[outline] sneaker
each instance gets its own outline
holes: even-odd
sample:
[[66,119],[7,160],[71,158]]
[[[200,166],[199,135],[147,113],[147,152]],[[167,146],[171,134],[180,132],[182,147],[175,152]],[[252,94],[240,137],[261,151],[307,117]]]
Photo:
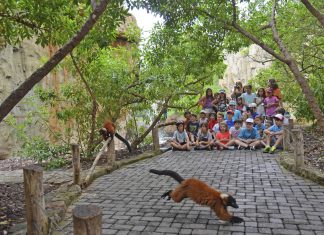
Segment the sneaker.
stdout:
[[271,154],[273,154],[275,152],[276,148],[274,145],[273,148],[272,146],[269,152]]
[[264,153],[268,153],[270,150],[270,146],[266,146],[263,151]]
[[236,148],[233,146],[228,146],[229,151],[230,150],[234,150]]
[[245,149],[244,148],[244,147],[239,145],[237,148],[239,150]]
[[253,151],[255,151],[256,150],[255,146],[250,146],[250,150]]

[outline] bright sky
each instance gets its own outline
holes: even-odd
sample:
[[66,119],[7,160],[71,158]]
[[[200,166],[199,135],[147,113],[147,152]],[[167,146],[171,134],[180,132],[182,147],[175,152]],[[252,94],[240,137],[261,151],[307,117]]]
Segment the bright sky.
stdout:
[[163,22],[162,18],[158,17],[160,16],[155,16],[151,13],[147,13],[147,11],[143,9],[132,9],[134,10],[130,10],[130,13],[135,16],[138,25],[142,31],[142,36],[144,39],[145,40],[149,37],[151,30],[156,22]]

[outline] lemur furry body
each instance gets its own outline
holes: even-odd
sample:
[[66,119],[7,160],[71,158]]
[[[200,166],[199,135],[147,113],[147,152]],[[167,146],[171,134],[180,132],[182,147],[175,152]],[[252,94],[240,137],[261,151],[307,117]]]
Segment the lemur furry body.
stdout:
[[104,124],[103,128],[101,128],[99,132],[102,136],[105,141],[109,138],[113,138],[115,136],[124,143],[127,147],[129,152],[131,152],[131,147],[128,141],[117,133],[116,130],[115,125],[114,123],[110,121],[106,121]]
[[173,190],[169,190],[160,197],[165,198],[166,196],[169,201],[171,197],[175,202],[181,202],[185,198],[189,198],[198,204],[203,205],[209,206],[216,214],[221,220],[228,221],[232,223],[240,223],[244,221],[242,218],[231,215],[226,208],[229,206],[236,208],[238,208],[236,201],[231,195],[223,193],[212,188],[205,183],[197,179],[193,178],[188,179],[184,179],[177,173],[173,171],[169,170],[162,170],[162,171],[151,169],[150,172],[159,175],[166,175],[171,177],[181,184]]

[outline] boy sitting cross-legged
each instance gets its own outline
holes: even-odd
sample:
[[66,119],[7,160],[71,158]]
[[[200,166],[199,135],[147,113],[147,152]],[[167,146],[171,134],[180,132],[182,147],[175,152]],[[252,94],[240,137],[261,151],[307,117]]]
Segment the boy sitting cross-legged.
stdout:
[[212,137],[212,135],[208,129],[208,125],[206,123],[202,123],[200,127],[195,145],[196,145],[195,150],[211,150],[213,142]]
[[[277,114],[274,116],[275,124],[273,125],[268,129],[263,132],[266,134],[266,148],[262,151],[266,153],[268,152],[272,154],[273,154],[278,146],[282,144],[283,136],[283,132],[282,127],[284,118],[282,114]],[[270,147],[271,142],[272,143],[274,143],[272,147]]]
[[260,143],[260,136],[258,132],[253,126],[254,121],[252,118],[248,118],[246,121],[246,128],[242,128],[238,136],[238,140],[237,138],[234,143],[238,145],[238,149],[247,148],[248,148],[249,146],[250,150],[255,150],[258,145],[259,147]]

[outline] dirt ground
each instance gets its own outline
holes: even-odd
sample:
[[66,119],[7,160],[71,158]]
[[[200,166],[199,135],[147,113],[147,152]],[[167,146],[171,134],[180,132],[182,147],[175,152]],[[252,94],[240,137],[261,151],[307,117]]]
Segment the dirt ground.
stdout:
[[[25,221],[24,194],[24,190],[23,183],[0,183],[0,235],[6,235],[9,228],[15,224]],[[13,158],[0,161],[0,174],[4,171],[11,171],[21,169],[27,165],[37,163],[34,161],[29,159]],[[117,161],[130,158],[137,156],[145,151],[149,150],[152,148],[149,146],[130,153],[126,150],[116,151],[116,159]],[[93,159],[86,160],[84,158],[81,162],[82,170],[89,169],[92,165]],[[50,185],[45,185],[45,194],[57,188],[51,185]],[[106,165],[106,159],[104,155],[99,161],[98,165]],[[67,169],[73,166],[70,164],[66,166]]]
[[305,163],[306,165],[311,166],[321,171],[322,172],[324,172],[324,134],[313,128],[303,128],[304,147]]

